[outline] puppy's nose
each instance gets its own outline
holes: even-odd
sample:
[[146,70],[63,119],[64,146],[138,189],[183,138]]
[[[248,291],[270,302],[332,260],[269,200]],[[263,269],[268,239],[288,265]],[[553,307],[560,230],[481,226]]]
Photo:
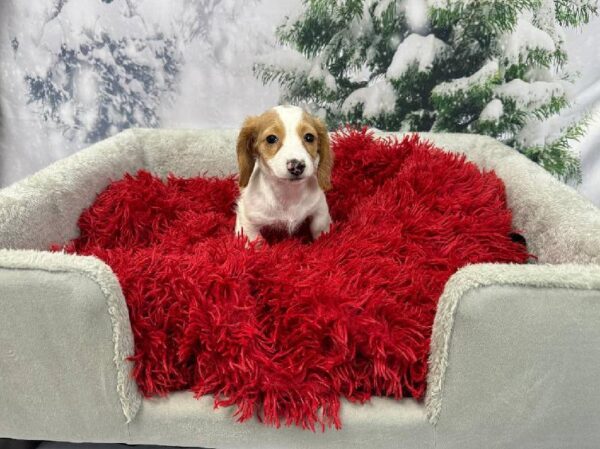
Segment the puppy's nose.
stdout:
[[292,160],[288,160],[286,165],[289,173],[295,176],[300,176],[303,172],[306,166],[305,162],[295,159],[290,159]]

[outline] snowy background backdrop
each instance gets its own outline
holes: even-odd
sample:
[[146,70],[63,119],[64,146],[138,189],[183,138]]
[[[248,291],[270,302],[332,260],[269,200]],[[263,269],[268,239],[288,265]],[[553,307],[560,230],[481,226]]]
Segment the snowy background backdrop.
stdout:
[[[301,0],[55,0],[31,2],[1,0],[0,6],[0,186],[7,185],[98,140],[131,126],[156,127],[229,128],[238,126],[246,115],[257,113],[277,103],[280,89],[276,83],[265,86],[252,74],[253,62],[276,49],[275,30],[287,16],[294,16],[302,10]],[[573,149],[581,152],[584,177],[579,191],[600,206],[600,51],[597,44],[600,40],[600,19],[594,18],[589,24],[566,33],[570,70],[580,73],[571,93],[573,106],[555,121],[557,125],[590,110],[594,111],[588,135]]]

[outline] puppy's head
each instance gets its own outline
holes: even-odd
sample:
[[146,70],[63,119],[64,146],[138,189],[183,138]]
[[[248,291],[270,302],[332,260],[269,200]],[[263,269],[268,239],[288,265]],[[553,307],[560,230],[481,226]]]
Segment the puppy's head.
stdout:
[[316,175],[320,187],[325,191],[331,189],[331,174],[333,159],[326,127],[320,120],[304,112],[301,108],[293,106],[278,106],[260,115],[246,118],[238,137],[237,146],[237,153],[239,169],[239,185],[244,188],[248,183],[256,162],[271,176],[283,182],[300,183]]

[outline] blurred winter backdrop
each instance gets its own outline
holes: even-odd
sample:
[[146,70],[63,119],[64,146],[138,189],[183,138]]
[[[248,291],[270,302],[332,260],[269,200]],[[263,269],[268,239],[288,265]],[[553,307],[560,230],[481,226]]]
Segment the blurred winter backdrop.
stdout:
[[[275,35],[286,16],[297,17],[307,6],[299,0],[61,0],[36,1],[1,0],[0,8],[0,186],[9,184],[96,141],[129,127],[237,127],[246,115],[259,112],[277,103],[281,94],[290,96],[290,88],[280,88],[281,81],[264,85],[253,72],[254,63],[282,63],[286,71],[304,71],[304,79],[319,79],[324,90],[346,80],[336,80],[318,64],[306,71],[306,61],[289,53],[282,57]],[[572,106],[560,108],[560,115],[542,123],[547,135],[578,120],[585,111],[590,113],[590,126],[584,138],[571,144],[573,154],[581,153],[582,175],[581,192],[600,206],[600,54],[600,19],[593,16],[588,24],[567,28],[564,33],[549,34],[566,50],[568,72],[578,74],[573,85],[564,87],[564,95]],[[345,113],[351,110],[365,115],[389,111],[393,106],[386,99],[392,85],[380,82],[385,78],[368,68],[353,75],[350,87],[378,85],[369,91],[360,91],[346,102]],[[427,36],[422,7],[425,0],[397,0],[414,32]],[[413,53],[435,55],[436,51],[451,45],[413,35],[410,41],[422,47]],[[537,57],[554,44],[537,36],[538,48],[525,48]],[[348,29],[360,40],[363,27],[373,26],[352,18]],[[402,70],[402,61],[394,61],[395,69],[387,68],[387,77]],[[378,1],[378,14],[385,15],[385,8],[394,1]],[[495,101],[485,114],[494,117],[499,111]],[[362,4],[361,0],[337,1],[347,6]],[[426,112],[420,112],[410,120],[427,120]],[[373,98],[380,98],[373,110],[365,110]],[[584,3],[557,0],[556,4],[571,5]],[[397,47],[404,41],[393,35],[391,39]],[[520,33],[531,32],[531,27],[521,26]],[[504,101],[505,116],[512,103]],[[394,55],[394,47],[387,56],[388,64]],[[420,61],[427,69],[433,61]],[[409,47],[402,54],[410,54]]]

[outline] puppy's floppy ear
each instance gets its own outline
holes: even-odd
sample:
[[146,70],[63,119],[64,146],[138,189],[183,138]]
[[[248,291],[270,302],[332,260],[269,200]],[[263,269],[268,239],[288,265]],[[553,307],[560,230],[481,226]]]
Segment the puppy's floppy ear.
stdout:
[[319,186],[323,191],[327,191],[332,188],[331,181],[331,174],[333,166],[333,155],[330,146],[329,136],[325,124],[317,118],[314,118],[314,125],[317,131],[318,137],[318,144],[319,164],[317,170],[317,178]]
[[237,156],[239,171],[239,186],[243,188],[247,186],[255,164],[255,155],[254,144],[256,139],[257,125],[257,117],[248,117],[245,120],[239,133],[237,141]]

